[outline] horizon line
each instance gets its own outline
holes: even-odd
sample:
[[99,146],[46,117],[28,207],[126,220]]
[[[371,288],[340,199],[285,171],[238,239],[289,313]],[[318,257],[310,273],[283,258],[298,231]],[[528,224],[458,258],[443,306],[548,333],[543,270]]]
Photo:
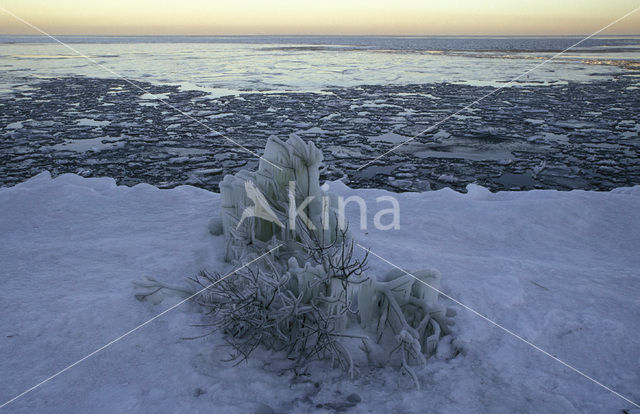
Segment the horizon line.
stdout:
[[[585,36],[585,33],[561,34],[369,34],[365,33],[359,34],[263,34],[250,33],[244,34],[146,34],[75,34],[55,33],[54,36],[80,37],[155,37],[160,36],[183,37],[411,37],[415,38],[426,37],[570,37]],[[48,37],[41,34],[30,34],[0,33],[0,36]],[[631,37],[640,36],[640,32],[633,34],[606,34],[593,37]]]

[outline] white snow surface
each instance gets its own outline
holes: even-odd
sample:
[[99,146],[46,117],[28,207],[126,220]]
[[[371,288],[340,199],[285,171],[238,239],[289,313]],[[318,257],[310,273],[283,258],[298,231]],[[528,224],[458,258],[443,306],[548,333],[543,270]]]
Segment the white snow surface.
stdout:
[[[329,184],[338,195],[361,195],[369,204],[368,230],[357,229],[358,209],[354,202],[347,209],[355,239],[389,261],[411,270],[436,267],[442,274],[443,291],[635,402],[640,402],[640,186],[607,192],[559,191],[492,192],[473,184],[466,195],[447,189],[432,192],[396,194],[401,207],[401,230],[380,231],[373,228],[373,215],[389,203],[376,204],[375,197],[392,194],[381,190],[354,190],[337,181]],[[184,304],[54,378],[0,410],[19,413],[214,412],[330,412],[337,407],[351,412],[466,413],[604,413],[639,412],[629,403],[454,303],[441,299],[458,310],[456,332],[467,352],[450,360],[431,357],[426,366],[417,370],[423,389],[419,390],[395,367],[361,369],[353,381],[326,363],[312,363],[307,375],[293,377],[281,355],[260,350],[247,362],[236,366],[223,360],[228,354],[221,332],[195,340],[180,339],[206,333],[193,325],[204,321],[194,304]],[[219,213],[220,195],[188,186],[163,191],[149,185],[117,186],[112,178],[88,178],[67,174],[54,179],[46,172],[14,187],[0,189],[0,330],[0,405],[170,307],[178,298],[155,305],[134,299],[132,282],[147,275],[176,284],[204,269],[226,273],[223,238],[208,234],[207,221]],[[392,267],[372,256],[369,274],[382,275]],[[349,394],[358,394],[362,402],[345,406]]]

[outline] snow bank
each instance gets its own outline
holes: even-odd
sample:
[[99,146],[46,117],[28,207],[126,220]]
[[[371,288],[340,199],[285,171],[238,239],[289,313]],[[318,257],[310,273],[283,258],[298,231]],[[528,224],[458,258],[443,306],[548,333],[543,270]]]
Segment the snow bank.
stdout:
[[[391,262],[413,269],[436,267],[443,275],[443,291],[636,402],[640,400],[640,254],[640,186],[606,193],[541,191],[492,193],[473,185],[465,195],[449,190],[397,195],[401,208],[401,230],[381,232],[372,227],[377,197],[389,194],[381,190],[353,190],[336,181],[330,189],[344,196],[358,194],[370,203],[369,230],[351,229],[357,240]],[[353,382],[323,364],[314,364],[309,374],[294,378],[279,357],[260,351],[248,363],[235,367],[220,361],[226,354],[220,334],[187,342],[179,338],[203,333],[188,325],[200,322],[196,308],[185,304],[7,406],[7,412],[250,412],[331,410],[425,412],[595,412],[620,412],[633,406],[465,310],[459,308],[457,332],[465,344],[466,354],[449,361],[435,356],[418,373],[424,389],[419,392],[394,368],[366,370]],[[134,300],[131,282],[145,275],[177,283],[203,269],[225,271],[223,239],[209,235],[206,223],[219,212],[219,195],[188,186],[163,191],[148,185],[117,187],[113,180],[64,175],[53,179],[46,172],[16,187],[0,189],[0,302],[4,308],[0,320],[0,404],[171,306],[168,302],[155,306]],[[391,267],[372,257],[370,271],[382,275]],[[359,222],[355,204],[346,208],[351,223]]]

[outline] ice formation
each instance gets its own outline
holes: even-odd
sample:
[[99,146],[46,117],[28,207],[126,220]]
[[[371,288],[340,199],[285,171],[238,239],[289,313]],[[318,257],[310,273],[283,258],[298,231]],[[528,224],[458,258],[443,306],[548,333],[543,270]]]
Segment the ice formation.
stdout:
[[[224,332],[236,351],[235,358],[246,358],[259,346],[282,351],[301,364],[314,357],[330,357],[353,375],[356,364],[355,352],[365,352],[367,363],[382,365],[395,360],[420,386],[412,365],[425,364],[427,356],[434,353],[446,336],[448,355],[453,356],[460,350],[450,335],[455,311],[437,302],[441,275],[435,270],[404,271],[397,268],[378,278],[367,274],[367,252],[356,251],[345,218],[340,216],[339,199],[324,190],[319,181],[322,153],[312,144],[292,134],[286,142],[270,136],[256,172],[242,170],[234,175],[226,175],[220,186],[222,203],[220,216],[209,223],[211,233],[225,238],[225,259],[239,268],[272,250],[270,254],[229,278],[205,271],[193,280],[191,290],[150,279],[138,283],[138,299],[158,302],[166,290],[186,296],[207,287],[196,298],[197,303],[212,310],[216,318],[210,325]],[[362,342],[354,347],[353,340]]]
[[[434,353],[441,338],[449,334],[455,312],[438,303],[440,274],[432,269],[408,273],[397,269],[378,279],[366,274],[365,258],[353,252],[353,243],[337,208],[337,198],[322,190],[319,180],[322,154],[312,142],[305,142],[294,134],[286,142],[274,137],[269,138],[257,172],[241,171],[235,175],[227,175],[220,186],[222,198],[221,225],[226,242],[226,259],[240,265],[275,245],[283,245],[271,259],[267,272],[273,280],[272,284],[258,277],[248,277],[254,285],[249,290],[269,290],[273,296],[280,295],[289,296],[297,300],[282,302],[283,309],[297,308],[306,309],[294,317],[311,319],[317,324],[322,320],[330,321],[332,325],[324,334],[340,336],[339,331],[354,325],[363,330],[364,349],[369,355],[371,334],[374,343],[386,349],[388,356],[399,351],[402,367],[409,372],[417,383],[417,379],[410,365],[426,363],[425,355]],[[257,326],[248,327],[247,316],[238,319],[237,315],[227,314],[225,329],[229,330],[229,324],[242,325],[242,330],[230,329],[240,336]],[[284,333],[285,341],[296,342],[300,332],[291,332],[292,321],[288,318],[285,326],[276,326],[278,333]],[[338,359],[344,358],[346,369],[353,369],[353,358],[346,348],[340,347]],[[224,297],[225,289],[243,290],[237,283],[228,283],[215,290]],[[297,344],[291,344],[299,355],[306,355]],[[279,313],[266,318],[285,318]],[[273,299],[264,307],[274,306]],[[312,316],[311,309],[320,313]],[[298,212],[296,206],[305,207]]]
[[[291,248],[295,248],[295,243],[314,238],[329,243],[335,241],[337,220],[337,200],[320,188],[319,178],[322,154],[313,143],[306,143],[296,135],[292,135],[285,143],[274,136],[270,137],[256,172],[241,170],[237,174],[225,176],[220,186],[222,201],[221,215],[222,227],[227,243],[226,260],[233,261],[241,258],[248,245],[259,250],[275,239],[286,244]],[[294,206],[304,209],[296,213]]]

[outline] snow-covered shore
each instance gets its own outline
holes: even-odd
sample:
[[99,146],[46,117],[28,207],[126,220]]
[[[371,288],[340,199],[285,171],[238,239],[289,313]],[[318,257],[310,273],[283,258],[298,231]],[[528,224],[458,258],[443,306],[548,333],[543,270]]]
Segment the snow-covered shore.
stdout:
[[[436,268],[442,273],[443,291],[635,402],[640,400],[640,186],[607,192],[541,191],[491,193],[482,187],[470,186],[467,195],[446,189],[432,192],[396,194],[401,208],[401,230],[381,232],[372,227],[377,197],[388,194],[381,190],[353,190],[336,181],[330,189],[344,196],[358,194],[370,205],[368,231],[351,227],[356,239],[380,256],[407,269]],[[189,341],[180,338],[204,333],[189,325],[201,322],[196,308],[186,303],[5,407],[6,412],[271,412],[305,412],[342,409],[362,412],[619,413],[634,406],[458,306],[456,330],[467,352],[449,361],[433,357],[418,373],[424,388],[420,392],[395,368],[362,370],[353,382],[324,364],[313,364],[310,374],[294,378],[279,357],[260,350],[249,362],[235,367],[221,361],[226,352],[221,334]],[[171,306],[170,301],[155,305],[135,300],[131,282],[147,275],[177,284],[202,269],[225,271],[223,239],[209,235],[206,223],[219,212],[219,194],[187,186],[162,191],[150,185],[116,186],[113,180],[64,175],[54,179],[45,173],[14,187],[0,189],[0,303],[0,400],[1,404]],[[385,274],[391,267],[372,256],[370,274]],[[358,212],[353,205],[346,213],[356,223]]]

